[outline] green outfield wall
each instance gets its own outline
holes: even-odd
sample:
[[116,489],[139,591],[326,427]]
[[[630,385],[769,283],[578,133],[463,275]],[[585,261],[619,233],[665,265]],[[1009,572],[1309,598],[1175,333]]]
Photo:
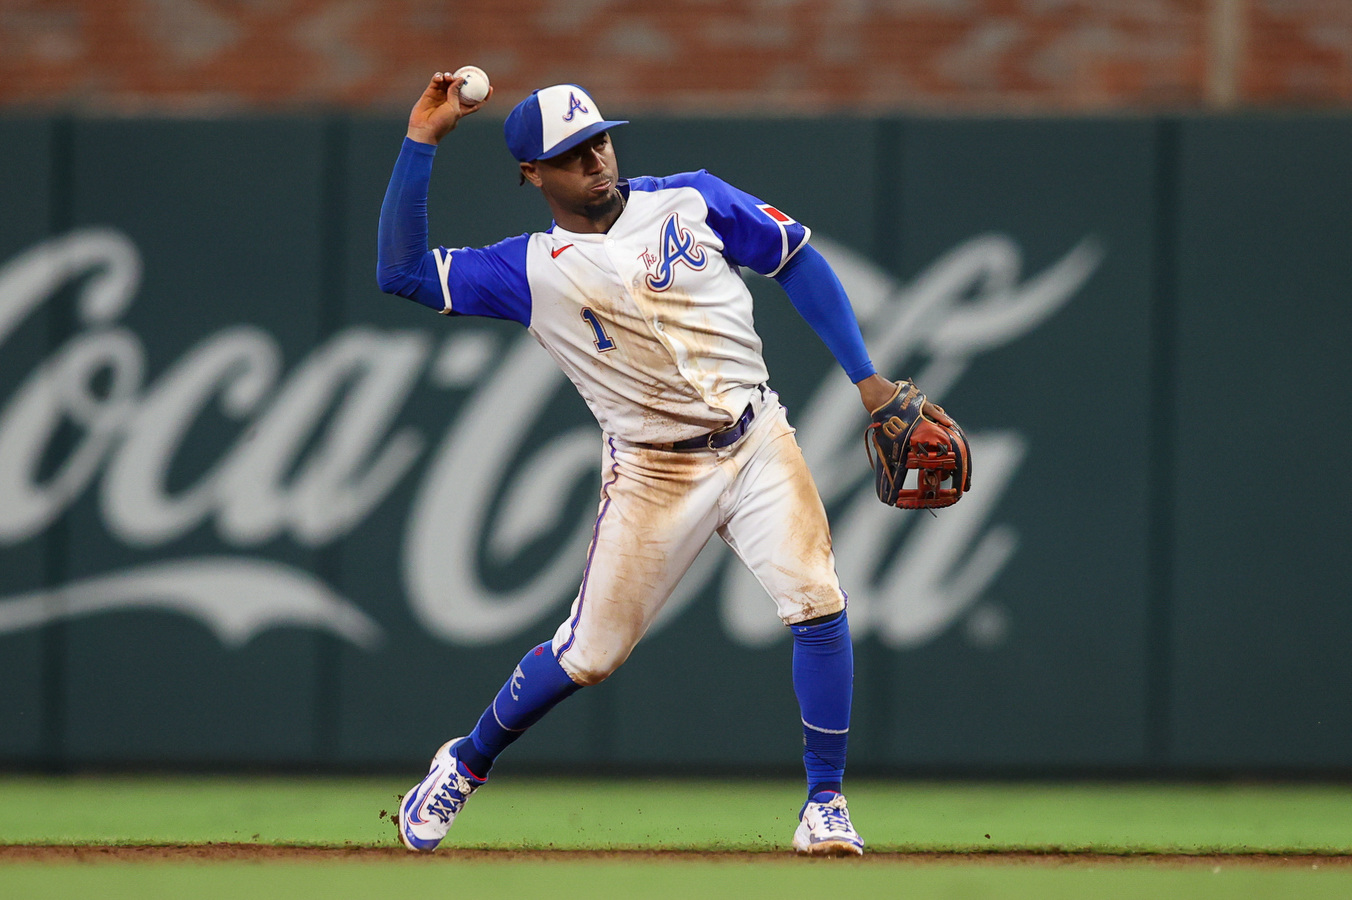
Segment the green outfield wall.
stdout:
[[[750,275],[767,361],[827,505],[857,648],[852,763],[892,772],[1352,771],[1352,512],[1352,414],[1338,397],[1352,370],[1352,117],[1277,116],[1185,119],[643,120],[615,133],[622,171],[636,175],[706,168],[806,222],[850,292],[875,363],[887,375],[912,377],[960,418],[975,445],[974,492],[938,516],[884,509],[871,494],[854,389],[772,281]],[[441,317],[375,287],[375,237],[380,200],[404,130],[397,119],[114,120],[0,119],[0,766],[68,768],[122,764],[419,765],[441,741],[466,730],[527,647],[550,637],[577,589],[599,490],[600,435],[584,404],[519,325]],[[572,698],[512,749],[511,765],[791,767],[801,747],[787,635],[767,597],[720,544],[704,551],[648,636],[617,676]],[[433,241],[473,246],[549,225],[536,191],[519,185],[496,122],[467,120],[440,151],[431,192]]]

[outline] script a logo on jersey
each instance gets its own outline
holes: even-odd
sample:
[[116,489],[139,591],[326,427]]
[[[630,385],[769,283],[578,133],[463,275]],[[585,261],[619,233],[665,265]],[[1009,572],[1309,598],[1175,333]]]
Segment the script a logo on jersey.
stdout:
[[674,281],[674,268],[676,263],[683,263],[693,270],[702,270],[707,263],[708,257],[704,248],[697,243],[691,231],[681,225],[678,214],[673,212],[664,220],[659,240],[660,251],[656,271],[647,275],[644,281],[651,290],[661,292],[670,288]]
[[578,111],[584,114],[589,114],[589,110],[577,97],[575,93],[570,92],[569,103],[567,113],[563,116],[563,120],[571,122]]

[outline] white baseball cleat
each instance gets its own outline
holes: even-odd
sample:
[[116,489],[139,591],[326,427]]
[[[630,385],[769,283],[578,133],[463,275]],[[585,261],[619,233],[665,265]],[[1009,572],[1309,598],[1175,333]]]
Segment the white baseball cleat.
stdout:
[[845,797],[835,792],[820,792],[808,801],[800,814],[800,821],[793,838],[793,849],[800,854],[826,856],[839,856],[862,855],[864,851],[864,842],[851,823]]
[[428,775],[405,795],[401,803],[398,824],[401,841],[410,850],[428,852],[435,850],[469,797],[483,782],[466,775],[452,751],[452,747],[463,738],[456,738],[441,746],[433,757]]

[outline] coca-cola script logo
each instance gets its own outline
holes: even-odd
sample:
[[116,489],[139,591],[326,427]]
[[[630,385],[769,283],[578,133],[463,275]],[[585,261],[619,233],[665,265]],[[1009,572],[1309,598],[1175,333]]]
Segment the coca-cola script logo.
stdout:
[[[406,513],[400,576],[413,614],[431,635],[461,645],[497,643],[562,613],[574,592],[591,525],[589,515],[564,522],[557,511],[579,479],[594,479],[600,441],[594,425],[581,425],[537,448],[527,464],[507,468],[563,376],[524,332],[503,350],[470,324],[461,322],[438,351],[432,332],[355,326],[339,331],[288,371],[275,337],[246,323],[205,335],[151,381],[141,338],[118,321],[137,297],[142,263],[136,246],[116,229],[85,229],[37,245],[0,266],[0,344],[65,286],[79,284],[76,333],[21,381],[0,410],[0,552],[47,530],[79,497],[96,490],[99,515],[111,539],[160,557],[139,566],[0,599],[0,635],[33,628],[54,620],[143,607],[197,618],[227,646],[240,646],[262,630],[283,625],[323,629],[361,647],[374,649],[383,634],[379,623],[312,573],[248,552],[280,536],[307,547],[319,547],[353,531],[404,477],[419,479],[414,501]],[[923,645],[963,618],[978,639],[999,640],[1003,613],[978,602],[1018,547],[1014,529],[989,521],[1023,456],[1025,443],[1018,433],[974,430],[970,436],[980,469],[980,487],[938,518],[903,516],[878,504],[866,487],[855,389],[833,369],[793,418],[832,520],[840,576],[850,592],[854,636],[876,633],[891,647]],[[828,257],[852,297],[874,361],[882,372],[910,372],[939,401],[978,355],[1033,330],[1070,300],[1100,262],[1102,250],[1087,238],[1045,271],[1021,282],[1019,248],[1004,235],[985,235],[956,247],[908,285],[899,285],[865,259],[818,236],[813,243]],[[731,638],[747,646],[773,641],[784,632],[755,579],[711,541],[653,626],[659,629],[716,581],[723,624]],[[192,487],[170,492],[166,477],[182,439],[209,404],[246,426],[244,433]],[[395,418],[421,379],[472,391],[429,456],[427,437],[412,427],[392,431]],[[489,587],[481,576],[478,548],[507,557],[549,532],[561,538],[529,580],[512,588]],[[229,553],[166,559],[162,548],[208,522]],[[77,432],[68,453],[46,475],[40,470],[59,428]]]

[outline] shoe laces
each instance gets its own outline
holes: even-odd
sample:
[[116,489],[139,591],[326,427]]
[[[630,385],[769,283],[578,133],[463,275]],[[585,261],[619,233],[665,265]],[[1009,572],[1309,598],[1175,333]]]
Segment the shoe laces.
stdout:
[[852,832],[853,828],[849,818],[845,796],[837,794],[830,802],[817,804],[823,825],[832,832]]
[[478,785],[459,772],[457,768],[453,773],[453,777],[438,790],[426,807],[427,813],[446,823],[462,809],[466,800]]

